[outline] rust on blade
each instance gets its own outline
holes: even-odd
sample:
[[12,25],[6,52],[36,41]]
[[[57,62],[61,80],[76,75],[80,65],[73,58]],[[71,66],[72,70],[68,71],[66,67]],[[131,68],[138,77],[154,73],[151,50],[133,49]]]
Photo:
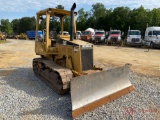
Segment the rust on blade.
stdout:
[[113,100],[122,96],[134,90],[134,87],[132,86],[130,86],[117,92],[103,98],[91,103],[86,105],[82,107],[72,111],[72,118],[76,118],[78,116],[82,114],[90,111],[100,106],[102,106],[102,105],[112,101]]

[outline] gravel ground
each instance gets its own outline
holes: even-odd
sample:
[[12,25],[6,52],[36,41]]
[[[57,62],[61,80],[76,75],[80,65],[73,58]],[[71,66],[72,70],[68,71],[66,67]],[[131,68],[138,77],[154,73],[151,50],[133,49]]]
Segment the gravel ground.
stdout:
[[[62,96],[55,93],[47,86],[34,75],[31,64],[32,62],[32,58],[28,58],[27,64],[19,66],[14,66],[0,69],[0,120],[47,120],[62,120],[64,119],[68,120],[72,119],[71,116],[71,104],[70,93]],[[140,75],[131,71],[130,72],[130,80],[134,87],[135,87],[135,91],[132,92],[96,109],[83,115],[79,116],[76,120],[80,120],[84,119],[91,120],[101,120],[99,119],[108,120],[160,120],[160,77],[152,77],[148,76]]]
[[[31,67],[27,66],[22,67],[15,67],[3,69],[0,70],[0,94],[1,92],[0,101],[0,119],[12,120],[14,119],[18,120],[19,119],[44,119],[42,120],[51,119],[57,119],[55,120],[64,119],[71,119],[71,107],[70,96],[69,94],[62,96],[58,95],[55,93],[35,76],[33,72]],[[160,78],[141,76],[143,75],[138,75],[130,71],[130,79],[132,83],[136,89],[132,92],[103,106],[98,108],[91,112],[85,114],[77,118],[77,120],[86,119],[99,119],[120,120],[118,119],[130,120],[134,119],[135,120],[158,120],[160,117]]]
[[[14,67],[12,68],[4,69],[0,71],[1,75],[0,80],[0,89],[1,93],[0,100],[0,107],[1,105],[0,112],[0,119],[13,120],[26,119],[44,119],[42,120],[51,119],[70,119],[71,117],[70,113],[71,105],[70,101],[70,97],[69,93],[68,95],[61,96],[55,93],[48,87],[36,77],[32,71],[32,67]],[[1,76],[5,74],[6,74],[7,72],[7,76]]]

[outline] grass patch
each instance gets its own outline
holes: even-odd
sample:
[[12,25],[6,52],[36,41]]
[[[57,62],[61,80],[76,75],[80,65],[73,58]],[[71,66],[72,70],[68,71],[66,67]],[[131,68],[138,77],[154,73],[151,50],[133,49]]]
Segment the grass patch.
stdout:
[[7,43],[9,41],[4,40],[0,40],[0,44]]

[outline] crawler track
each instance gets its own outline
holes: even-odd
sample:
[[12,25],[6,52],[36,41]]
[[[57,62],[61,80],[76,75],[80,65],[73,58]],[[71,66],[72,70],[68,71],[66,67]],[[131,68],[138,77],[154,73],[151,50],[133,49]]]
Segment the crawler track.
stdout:
[[66,68],[59,65],[55,62],[51,60],[47,60],[43,58],[37,58],[33,59],[33,70],[36,76],[37,76],[42,80],[56,92],[59,94],[64,94],[68,92],[70,87],[70,80],[72,79],[73,75],[72,71],[71,70]]

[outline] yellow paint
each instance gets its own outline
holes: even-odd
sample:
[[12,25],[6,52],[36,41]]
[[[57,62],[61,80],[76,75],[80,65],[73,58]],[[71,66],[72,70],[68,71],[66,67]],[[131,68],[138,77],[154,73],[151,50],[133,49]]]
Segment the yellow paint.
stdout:
[[[70,16],[71,11],[62,10],[53,8],[50,8],[37,12],[36,31],[36,35],[35,50],[36,54],[44,57],[47,59],[53,60],[63,66],[65,65],[65,67],[71,69],[75,75],[76,76],[81,75],[79,74],[83,73],[82,69],[81,56],[81,47],[84,45],[89,45],[91,46],[92,44],[79,40],[76,40],[70,41],[70,35],[63,35],[64,26],[63,24],[63,20],[66,16]],[[60,23],[62,35],[58,35],[56,40],[56,44],[55,46],[51,46],[51,40],[49,36],[49,32],[50,18],[51,16],[55,16],[60,18]],[[39,39],[38,36],[38,32],[40,20],[41,15],[46,16],[46,27],[43,31],[43,34],[46,33],[43,38]],[[75,18],[76,14],[75,12],[74,19],[74,32],[76,32],[76,22]],[[64,43],[68,42],[68,44],[67,45]],[[60,41],[62,42],[59,42]]]

